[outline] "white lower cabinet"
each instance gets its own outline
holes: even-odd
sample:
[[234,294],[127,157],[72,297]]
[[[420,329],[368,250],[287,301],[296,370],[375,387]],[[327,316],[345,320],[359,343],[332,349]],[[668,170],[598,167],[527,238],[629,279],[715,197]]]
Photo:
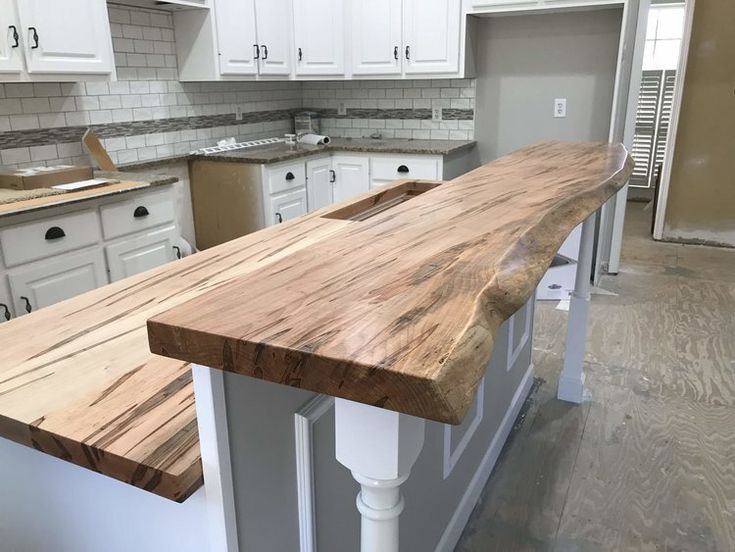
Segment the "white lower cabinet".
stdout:
[[11,270],[8,274],[14,308],[17,314],[28,313],[94,289],[107,283],[104,257],[101,248],[95,247],[90,249],[67,254],[52,259],[40,261]]
[[332,161],[331,157],[324,158],[307,161],[306,165],[307,183],[308,211],[312,212],[333,203],[333,198],[334,172],[332,168]]
[[393,181],[403,179],[440,180],[442,176],[442,160],[440,156],[431,157],[399,155],[386,155],[371,157],[371,179],[370,188],[381,186]]
[[175,260],[179,256],[177,231],[175,226],[171,225],[163,228],[151,231],[145,234],[126,239],[105,246],[105,252],[109,269],[110,282],[114,282]]
[[369,157],[345,155],[338,154],[332,157],[332,164],[334,183],[333,202],[341,202],[361,193],[369,191]]
[[268,206],[266,212],[266,222],[268,226],[291,220],[307,213],[307,196],[305,187],[280,194],[270,196],[267,202]]

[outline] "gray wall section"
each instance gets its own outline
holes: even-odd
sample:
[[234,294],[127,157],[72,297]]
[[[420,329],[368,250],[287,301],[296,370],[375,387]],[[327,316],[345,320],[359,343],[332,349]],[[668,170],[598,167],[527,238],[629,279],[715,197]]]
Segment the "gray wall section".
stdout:
[[[581,12],[526,15],[486,18],[478,22],[475,42],[477,66],[477,79],[475,133],[482,164],[530,143],[549,138],[606,141],[608,137],[622,15],[622,8]],[[567,118],[553,118],[553,103],[555,98],[567,98]]]
[[[287,552],[299,550],[299,533],[294,416],[316,394],[232,374],[225,374],[225,387],[240,547],[242,551]],[[518,329],[525,326],[519,319],[533,313],[532,309],[520,311],[498,331],[494,352],[486,373],[483,399],[484,417],[447,480],[443,476],[444,440],[445,424],[428,422],[425,444],[408,481],[401,487],[407,503],[401,518],[401,550],[429,551],[435,548],[487,450],[531,361],[532,339],[528,339],[513,366],[508,369],[508,330],[511,323]],[[336,462],[334,446],[334,412],[331,408],[312,425],[312,433],[317,551],[322,552],[342,552],[359,549],[360,520],[354,501],[359,488],[347,469]],[[454,449],[471,422],[469,418],[461,425],[452,428],[451,444]],[[515,331],[516,343],[522,331]],[[472,407],[469,416],[476,412]]]

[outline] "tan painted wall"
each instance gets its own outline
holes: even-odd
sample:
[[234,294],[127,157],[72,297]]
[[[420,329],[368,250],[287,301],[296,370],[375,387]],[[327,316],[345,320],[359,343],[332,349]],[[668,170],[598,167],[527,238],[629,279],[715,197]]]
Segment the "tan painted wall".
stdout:
[[665,220],[664,239],[735,246],[735,0],[696,0],[693,29],[688,61]]

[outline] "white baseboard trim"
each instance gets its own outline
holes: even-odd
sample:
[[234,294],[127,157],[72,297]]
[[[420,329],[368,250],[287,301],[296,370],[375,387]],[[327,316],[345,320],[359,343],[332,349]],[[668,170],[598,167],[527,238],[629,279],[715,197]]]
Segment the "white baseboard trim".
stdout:
[[452,552],[458,541],[490,475],[521,408],[533,384],[534,366],[530,364],[514,395],[510,405],[481,462],[478,467],[435,549],[435,552]]

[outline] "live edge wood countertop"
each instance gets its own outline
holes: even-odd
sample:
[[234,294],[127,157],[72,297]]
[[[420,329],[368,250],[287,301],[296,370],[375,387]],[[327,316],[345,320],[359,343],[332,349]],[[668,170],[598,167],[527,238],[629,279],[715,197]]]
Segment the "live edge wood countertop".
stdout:
[[[633,163],[621,146],[551,142],[524,149],[364,221],[330,218],[339,205],[247,236],[0,325],[0,436],[180,502],[203,484],[189,360],[444,421],[459,422],[490,351],[495,327],[527,299],[568,232],[624,183]],[[396,184],[364,196],[375,198],[416,185]],[[150,353],[145,321],[150,320],[152,350],[183,359],[175,360]]]
[[[568,233],[624,185],[632,170],[633,162],[622,145],[546,142],[518,151],[381,212],[346,226],[328,238],[311,244],[147,321],[151,351],[165,356],[364,403],[453,425],[462,422],[490,357],[497,328],[528,300]],[[275,240],[268,251],[279,252],[281,245]]]

